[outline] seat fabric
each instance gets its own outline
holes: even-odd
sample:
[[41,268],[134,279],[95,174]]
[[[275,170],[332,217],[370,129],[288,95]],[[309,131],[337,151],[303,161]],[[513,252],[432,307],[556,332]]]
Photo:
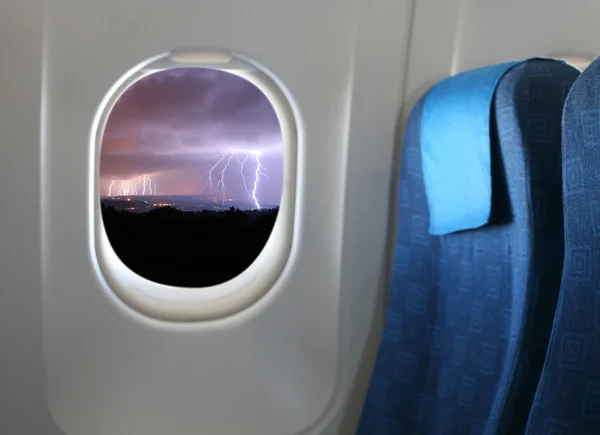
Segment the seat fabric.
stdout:
[[429,215],[421,165],[421,117],[425,96],[413,109],[405,131],[399,185],[398,219],[391,287],[385,329],[358,430],[359,435],[443,435],[518,434],[524,431],[546,352],[560,284],[563,261],[561,174],[561,116],[564,99],[579,72],[564,63],[548,60],[531,60],[513,67],[501,79],[494,96],[490,116],[492,179],[492,209],[490,222],[481,228],[438,236],[429,234]]
[[571,88],[563,114],[563,159],[562,164],[563,176],[565,259],[559,299],[548,351],[526,433],[530,435],[600,435],[600,60],[596,60],[584,71]]

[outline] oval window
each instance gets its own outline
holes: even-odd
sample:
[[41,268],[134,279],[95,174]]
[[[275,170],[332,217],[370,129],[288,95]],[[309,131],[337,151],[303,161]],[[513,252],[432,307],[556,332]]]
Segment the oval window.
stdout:
[[155,283],[181,287],[204,287],[217,285],[233,279],[249,267],[265,247],[277,218],[282,195],[284,160],[282,133],[276,112],[268,98],[253,84],[238,75],[217,69],[185,67],[153,72],[133,83],[116,101],[108,115],[101,141],[99,174],[101,213],[107,237],[116,255],[131,271]]

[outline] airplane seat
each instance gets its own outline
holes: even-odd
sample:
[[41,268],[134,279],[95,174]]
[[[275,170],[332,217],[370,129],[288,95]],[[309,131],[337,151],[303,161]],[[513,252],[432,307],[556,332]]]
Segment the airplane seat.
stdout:
[[596,59],[580,76],[570,90],[563,114],[563,158],[562,162],[563,184],[565,257],[561,287],[547,355],[526,431],[527,435],[596,435],[600,433],[600,59]]
[[386,324],[357,433],[361,435],[523,434],[545,354],[559,290],[563,261],[560,122],[564,98],[579,72],[566,64],[552,60],[534,59],[477,69],[444,80],[431,88],[412,110],[405,133],[399,185],[398,224]]

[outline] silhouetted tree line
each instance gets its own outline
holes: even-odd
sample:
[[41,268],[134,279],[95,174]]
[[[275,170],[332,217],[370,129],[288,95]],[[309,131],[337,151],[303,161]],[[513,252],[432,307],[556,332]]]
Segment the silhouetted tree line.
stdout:
[[102,205],[102,214],[108,237],[116,253],[126,266],[138,274],[153,281],[164,284],[188,287],[203,287],[221,283],[236,277],[251,264],[262,250],[271,234],[279,209],[244,211],[232,207],[225,211],[218,212],[212,211],[188,212],[169,207],[158,208],[144,213],[136,213]]

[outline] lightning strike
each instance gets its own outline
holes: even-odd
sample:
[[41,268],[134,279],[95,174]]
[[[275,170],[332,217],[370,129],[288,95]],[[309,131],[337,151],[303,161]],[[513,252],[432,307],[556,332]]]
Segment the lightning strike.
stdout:
[[248,188],[246,183],[246,179],[244,175],[244,165],[248,158],[248,155],[245,155],[245,157],[243,161],[239,159],[239,157],[237,153],[235,154],[238,165],[237,163],[237,168],[239,171],[245,191],[247,196],[249,196],[248,191],[249,193]]
[[213,173],[221,162],[226,158],[226,154],[223,154],[221,158],[210,168],[208,172],[203,175],[207,175],[207,179],[200,192],[201,193],[204,191],[207,186],[209,186],[209,192],[210,196],[211,196],[215,194],[215,189],[213,183],[212,175]]
[[141,176],[140,178],[138,175],[137,180],[134,186],[134,192],[137,197],[138,194],[138,187],[141,182]]
[[[251,151],[233,150],[224,153],[210,169],[204,174],[206,180],[199,193],[204,192],[208,186],[210,197],[220,196],[222,201],[222,206],[227,200],[227,193],[225,180],[225,176],[232,160],[235,157],[237,163],[236,168],[240,175],[247,199],[253,204],[256,209],[262,209],[258,200],[259,182],[261,178],[271,179],[266,173],[268,171],[262,164],[259,151]],[[256,168],[254,172],[254,179],[252,183],[252,190],[249,189],[246,177],[244,173],[244,168],[250,155],[253,155],[256,161]],[[219,181],[215,185],[213,174],[221,166]],[[244,159],[240,158],[240,154],[244,154]]]
[[119,193],[120,196],[128,196],[129,194],[129,180],[122,180]]
[[219,189],[219,185],[221,185],[222,199],[222,205],[224,205],[226,198],[225,176],[225,174],[233,157],[235,154],[232,153],[227,160],[221,171],[221,177],[218,183],[217,184],[217,190]]
[[256,160],[257,164],[256,168],[255,175],[254,185],[252,193],[252,199],[256,207],[259,211],[261,208],[257,198],[257,194],[258,190],[259,182],[261,176],[265,178],[270,179],[270,177],[265,174],[266,168],[262,166],[261,162],[259,158],[259,153],[254,153]]
[[[142,176],[138,176],[130,179],[112,180],[108,188],[108,196],[112,197],[116,182],[120,181],[118,192],[114,192],[119,196],[136,196],[157,195],[157,184],[147,173]],[[140,195],[140,185],[142,185],[142,191]]]

